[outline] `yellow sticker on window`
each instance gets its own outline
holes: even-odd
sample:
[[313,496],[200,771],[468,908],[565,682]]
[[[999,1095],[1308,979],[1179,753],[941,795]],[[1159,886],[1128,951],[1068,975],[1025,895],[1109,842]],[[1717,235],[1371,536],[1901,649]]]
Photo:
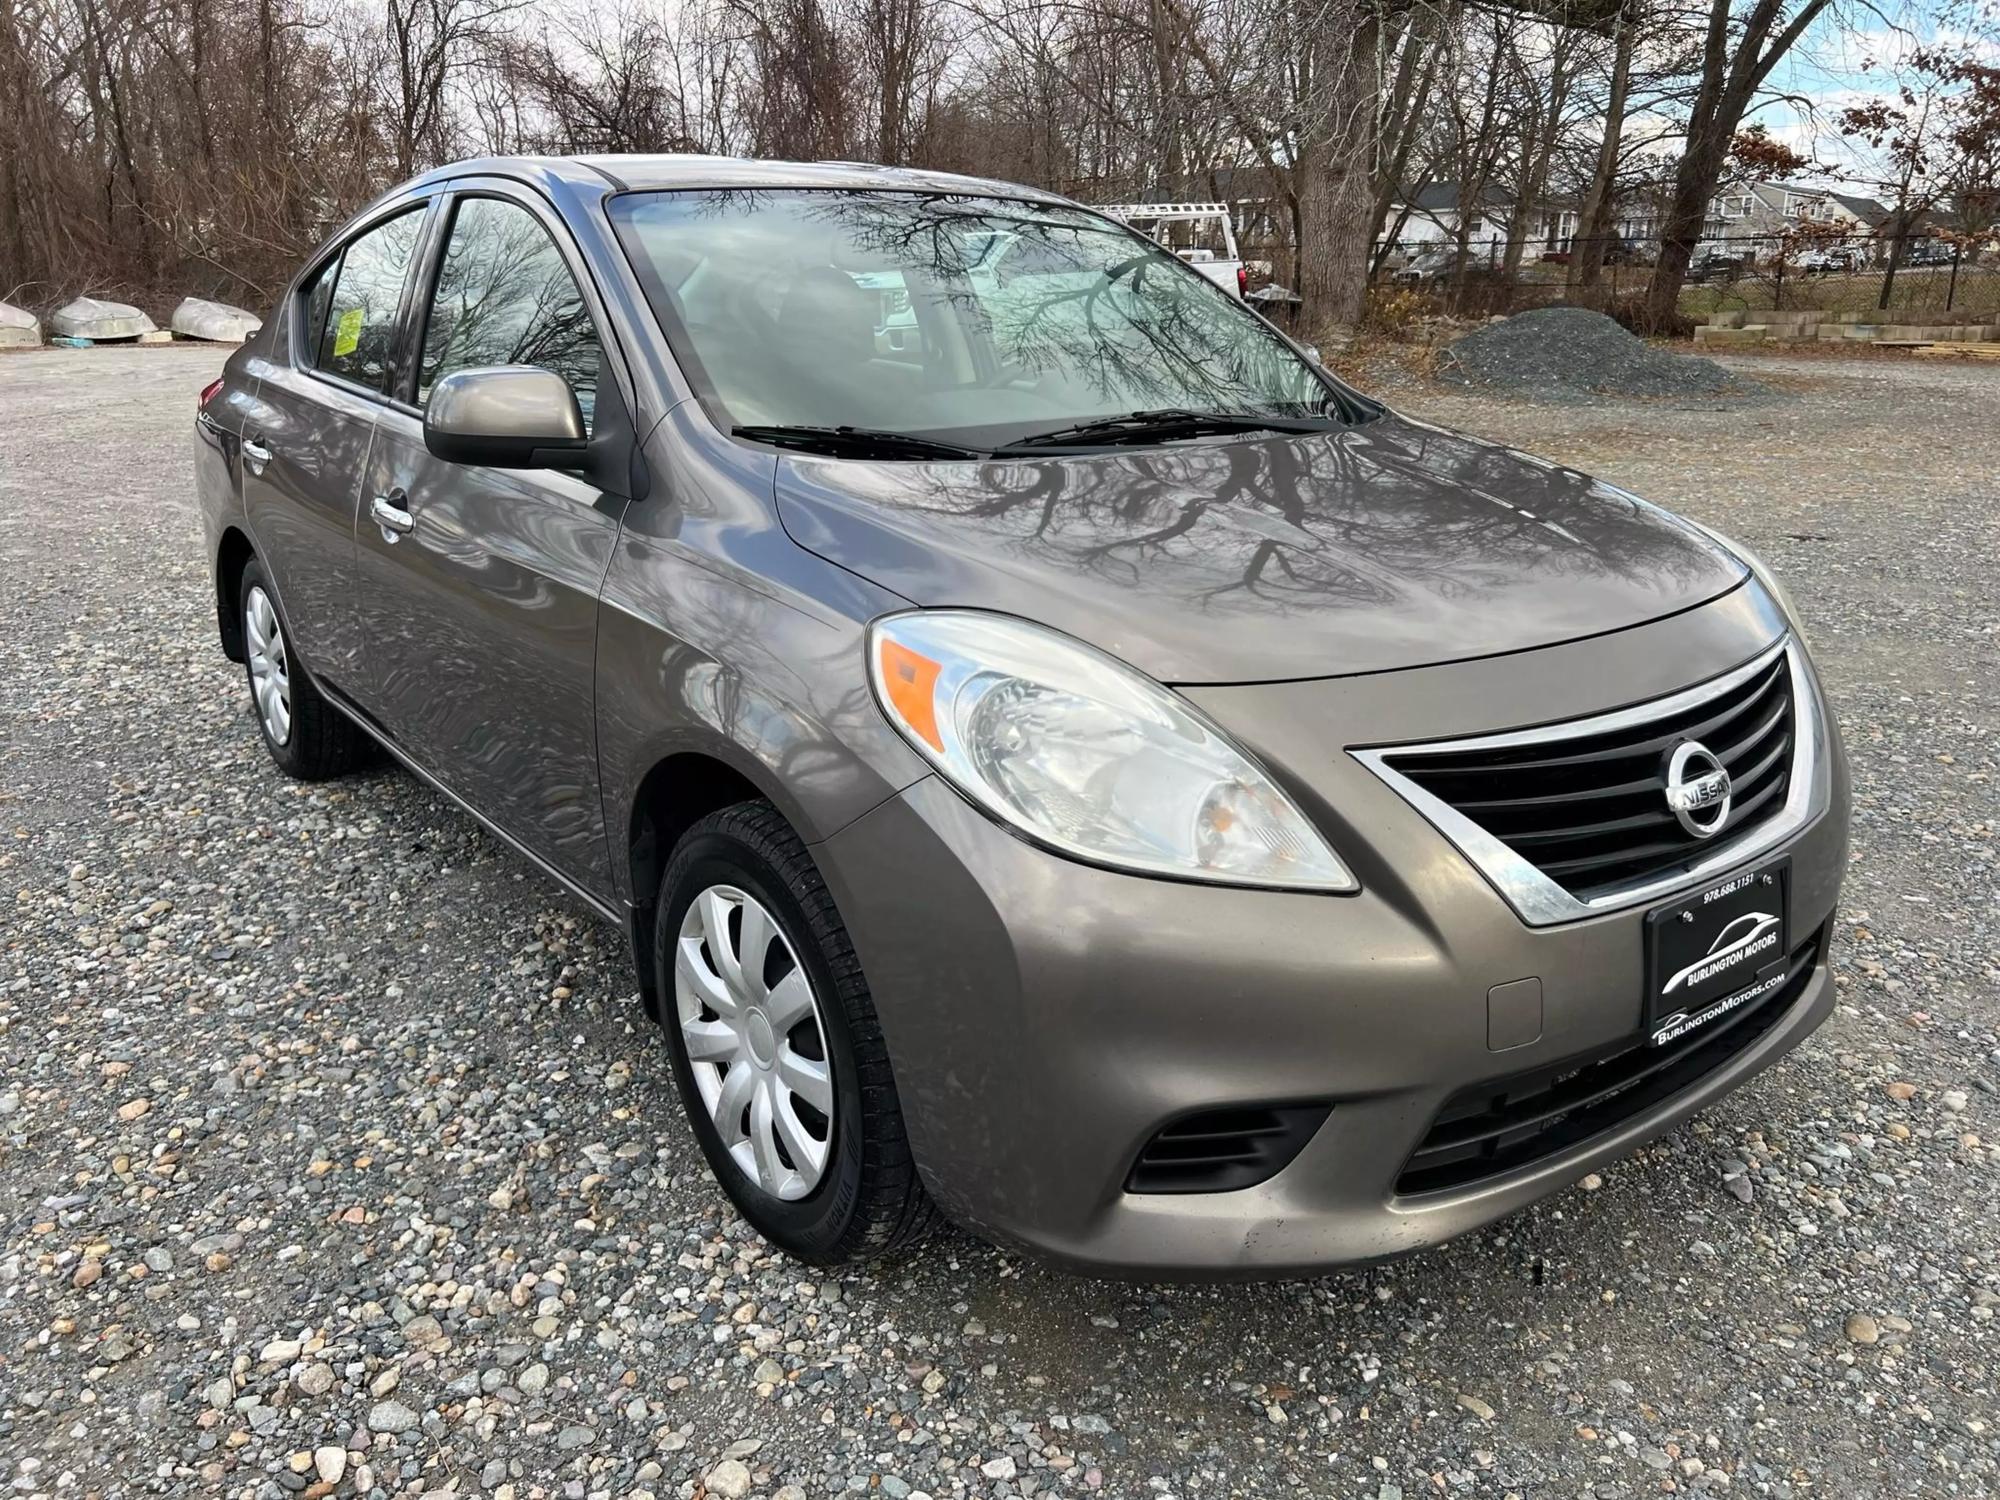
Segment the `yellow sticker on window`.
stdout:
[[336,327],[336,334],[331,354],[337,358],[352,354],[357,347],[364,320],[364,308],[356,307],[341,314]]

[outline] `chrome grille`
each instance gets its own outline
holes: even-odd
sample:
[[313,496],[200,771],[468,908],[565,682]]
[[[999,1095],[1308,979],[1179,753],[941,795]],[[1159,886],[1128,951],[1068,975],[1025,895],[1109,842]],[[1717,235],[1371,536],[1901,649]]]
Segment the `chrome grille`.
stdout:
[[[1821,730],[1802,659],[1788,639],[1710,683],[1634,708],[1537,729],[1452,741],[1355,752],[1443,830],[1533,924],[1559,921],[1654,897],[1773,844],[1807,822],[1819,768]],[[1731,800],[1727,819],[1705,837],[1684,827],[1666,799],[1666,767],[1676,748],[1692,741],[1705,746],[1730,774]]]

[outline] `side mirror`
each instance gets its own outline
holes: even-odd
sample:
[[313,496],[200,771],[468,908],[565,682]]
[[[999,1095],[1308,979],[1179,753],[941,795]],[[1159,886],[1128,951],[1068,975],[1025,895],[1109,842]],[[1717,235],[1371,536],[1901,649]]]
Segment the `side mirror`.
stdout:
[[434,457],[461,464],[510,468],[578,468],[588,463],[589,441],[578,404],[566,380],[551,371],[526,364],[465,369],[445,376],[434,385],[424,417],[425,446]]

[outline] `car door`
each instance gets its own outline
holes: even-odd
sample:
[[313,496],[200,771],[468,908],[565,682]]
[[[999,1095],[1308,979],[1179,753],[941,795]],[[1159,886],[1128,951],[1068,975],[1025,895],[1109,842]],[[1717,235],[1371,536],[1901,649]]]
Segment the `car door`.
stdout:
[[555,370],[568,381],[587,423],[627,411],[603,336],[604,315],[569,235],[553,212],[524,188],[484,182],[452,192],[441,206],[425,278],[411,310],[412,370],[378,421],[357,534],[360,628],[370,709],[406,753],[546,865],[593,895],[611,892],[596,755],[593,674],[599,589],[616,542],[625,501],[572,472],[471,467],[435,458],[425,447],[421,415],[435,381],[459,369],[527,363]]
[[259,366],[257,394],[243,427],[241,453],[245,517],[260,557],[275,582],[295,649],[320,681],[352,697],[360,684],[360,651],[355,609],[355,519],[378,414],[391,384],[398,331],[430,202],[425,197],[391,206],[327,253],[301,280],[283,315],[291,319],[282,351]]

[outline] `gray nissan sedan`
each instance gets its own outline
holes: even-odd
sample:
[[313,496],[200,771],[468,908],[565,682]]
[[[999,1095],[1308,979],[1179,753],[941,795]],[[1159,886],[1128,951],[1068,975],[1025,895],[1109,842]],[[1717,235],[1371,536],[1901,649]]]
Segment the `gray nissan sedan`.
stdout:
[[1411,1252],[1532,1202],[1675,1125],[1795,1047],[1832,1007],[1826,943],[1845,861],[1849,788],[1838,739],[1786,594],[1746,549],[1580,472],[1399,416],[1338,382],[1301,348],[1149,239],[1071,202],[1013,185],[907,170],[679,157],[467,161],[395,189],[337,233],[199,402],[198,473],[223,651],[246,666],[259,731],[282,772],[335,777],[380,746],[629,936],[644,1002],[662,1024],[692,1129],[721,1186],[769,1241],[810,1262],[849,1262],[913,1240],[937,1214],[1056,1260],[1133,1275],[1278,1274]]

